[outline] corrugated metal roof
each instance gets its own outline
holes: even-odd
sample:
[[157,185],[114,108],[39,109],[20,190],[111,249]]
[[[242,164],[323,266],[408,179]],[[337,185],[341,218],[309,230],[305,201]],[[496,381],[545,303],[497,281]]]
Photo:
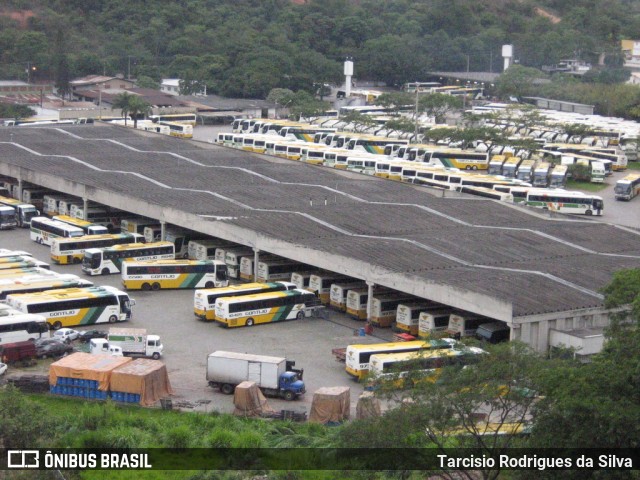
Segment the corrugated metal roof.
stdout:
[[512,302],[515,316],[601,306],[603,301],[597,292],[610,281],[612,273],[624,267],[640,267],[640,233],[596,222],[546,218],[529,214],[527,209],[474,198],[442,198],[426,188],[249,153],[209,144],[185,141],[107,125],[86,126],[7,128],[0,131],[0,161],[136,197],[156,206],[165,206],[204,216],[202,222],[220,222],[271,239],[355,260],[424,284],[446,285]]

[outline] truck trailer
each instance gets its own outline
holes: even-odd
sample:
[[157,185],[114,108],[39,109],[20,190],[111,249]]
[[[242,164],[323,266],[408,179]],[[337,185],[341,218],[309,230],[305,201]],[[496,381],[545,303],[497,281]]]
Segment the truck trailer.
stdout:
[[219,388],[222,393],[229,394],[233,393],[237,385],[244,381],[254,381],[265,395],[281,397],[287,400],[293,400],[306,392],[303,380],[303,369],[294,369],[295,362],[289,361],[284,358],[224,351],[217,351],[210,354],[207,359],[207,368],[206,377],[210,386]]

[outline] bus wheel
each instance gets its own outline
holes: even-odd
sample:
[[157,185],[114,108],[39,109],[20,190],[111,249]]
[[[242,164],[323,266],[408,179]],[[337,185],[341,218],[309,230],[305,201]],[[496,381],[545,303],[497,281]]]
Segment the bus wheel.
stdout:
[[471,168],[468,164],[466,167],[465,165],[465,170],[470,170]]
[[151,286],[150,284],[145,282],[145,283],[142,284],[141,289],[145,291],[147,291],[151,290]]
[[473,165],[475,166],[472,166],[472,170],[477,170],[477,166]]
[[59,321],[57,321],[53,323],[53,329],[55,330],[59,330],[62,326],[61,322]]
[[220,390],[223,394],[230,395],[233,393],[234,389],[234,387],[230,384],[223,384],[222,386],[221,384]]
[[590,210],[587,210],[585,213],[585,215],[590,216],[594,213]]
[[109,323],[116,323],[117,319],[118,318],[114,315],[113,315],[109,317]]
[[205,283],[205,288],[209,289],[214,287],[214,283],[210,281]]
[[300,320],[304,318],[305,316],[304,312],[303,311],[299,311],[296,316],[296,319]]
[[105,268],[103,268],[101,272],[101,275],[105,275],[109,274],[109,269]]
[[245,325],[248,326],[253,326],[254,324],[254,320],[252,318],[248,318],[246,321]]
[[155,282],[151,285],[151,289],[155,291],[159,290],[160,288],[160,284],[157,282]]
[[72,263],[75,264],[79,264],[81,263],[81,259],[76,257],[75,256],[72,260]]

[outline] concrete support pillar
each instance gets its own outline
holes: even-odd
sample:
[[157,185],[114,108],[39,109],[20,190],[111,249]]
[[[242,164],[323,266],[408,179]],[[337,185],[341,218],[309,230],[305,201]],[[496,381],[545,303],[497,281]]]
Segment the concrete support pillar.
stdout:
[[257,282],[257,274],[259,258],[259,254],[260,250],[258,248],[254,247],[253,249],[254,253],[253,272],[253,278],[254,282]]
[[23,200],[23,182],[21,177],[20,175],[17,179],[18,183],[17,200],[19,200],[21,203]]
[[162,220],[160,222],[161,229],[160,236],[161,241],[167,240],[166,239],[166,222]]
[[367,281],[366,283],[368,288],[367,307],[367,321],[369,322],[371,321],[372,305],[373,300],[374,288],[375,284],[372,282]]
[[83,197],[83,219],[86,220],[87,220],[88,216],[88,213],[89,201],[87,197]]

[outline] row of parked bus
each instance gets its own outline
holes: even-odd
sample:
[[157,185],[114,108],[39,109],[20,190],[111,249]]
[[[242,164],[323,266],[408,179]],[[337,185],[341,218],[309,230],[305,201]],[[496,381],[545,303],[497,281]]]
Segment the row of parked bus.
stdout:
[[[574,214],[601,215],[604,210],[603,199],[598,196],[563,190],[543,191],[545,187],[561,188],[567,183],[568,165],[559,165],[553,168],[553,163],[528,159],[524,160],[513,152],[505,152],[490,159],[489,154],[434,145],[410,145],[405,140],[373,139],[353,134],[325,131],[316,131],[315,142],[327,141],[329,145],[299,141],[278,141],[278,134],[298,130],[308,135],[313,131],[312,127],[275,122],[257,122],[253,125],[274,133],[219,134],[218,142],[225,145],[250,151],[275,155],[284,158],[397,180],[447,190],[453,190],[495,200],[520,203],[542,209]],[[357,145],[369,143],[384,149],[384,155],[357,151]],[[475,174],[467,174],[461,170],[487,170],[494,173],[506,171],[507,175],[479,176]],[[599,160],[594,171],[601,172],[601,182],[607,171]],[[259,142],[261,148],[255,148],[255,142]],[[537,190],[529,190],[533,185]]]
[[35,260],[28,252],[1,250],[0,255],[0,320],[0,343],[11,343],[40,338],[50,329],[99,323],[111,323],[128,320],[131,316],[131,307],[134,303],[126,293],[112,287],[97,287],[92,282],[70,274],[59,274],[49,269],[46,263]]

